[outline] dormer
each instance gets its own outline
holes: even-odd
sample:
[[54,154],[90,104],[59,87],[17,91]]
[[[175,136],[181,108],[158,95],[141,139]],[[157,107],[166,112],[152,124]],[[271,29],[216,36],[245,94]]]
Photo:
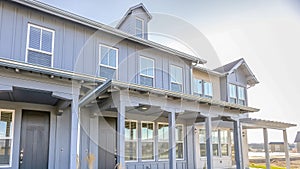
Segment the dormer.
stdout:
[[121,30],[125,32],[140,38],[146,39],[147,41],[148,37],[148,23],[151,19],[152,17],[151,15],[142,3],[139,4],[130,8],[129,9],[117,25],[116,28]]
[[221,92],[221,99],[228,102],[233,103],[239,104],[247,106],[248,104],[247,93],[247,89],[259,83],[257,79],[243,58],[242,58],[213,70],[220,73],[224,75],[220,78]]

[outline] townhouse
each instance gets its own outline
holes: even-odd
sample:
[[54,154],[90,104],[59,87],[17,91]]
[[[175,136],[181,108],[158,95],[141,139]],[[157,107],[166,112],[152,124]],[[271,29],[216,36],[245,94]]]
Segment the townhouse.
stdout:
[[243,143],[245,139],[242,134],[241,118],[247,117],[247,113],[256,112],[260,110],[248,106],[247,88],[259,83],[243,58],[215,70],[204,69],[201,65],[207,62],[202,59],[173,49],[148,40],[148,23],[152,17],[142,3],[129,9],[118,25],[114,28],[36,1],[12,1],[0,1],[0,17],[1,21],[0,32],[0,113],[1,133],[0,168],[28,169],[37,168],[94,168],[107,169],[117,167],[130,169],[137,168],[173,168],[229,168],[235,165],[237,169],[246,167],[244,162]]

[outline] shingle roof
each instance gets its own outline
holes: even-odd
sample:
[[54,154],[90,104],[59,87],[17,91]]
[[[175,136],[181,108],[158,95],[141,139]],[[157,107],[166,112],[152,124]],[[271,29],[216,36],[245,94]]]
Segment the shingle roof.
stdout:
[[244,59],[243,58],[236,60],[225,65],[215,69],[213,70],[216,71],[220,73],[226,73],[233,69],[239,62],[244,61]]
[[298,131],[294,142],[300,142],[300,131]]

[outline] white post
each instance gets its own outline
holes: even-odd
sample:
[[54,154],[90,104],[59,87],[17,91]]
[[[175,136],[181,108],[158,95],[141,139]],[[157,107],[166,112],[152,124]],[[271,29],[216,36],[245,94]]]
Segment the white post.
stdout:
[[173,111],[171,112],[170,112],[168,116],[169,124],[169,168],[172,169],[176,169],[176,146],[175,133],[176,123],[175,116],[175,112]]
[[78,134],[78,110],[79,112],[78,102],[79,96],[77,95],[73,95],[73,97],[71,105],[71,133],[70,140],[70,168],[76,169],[77,167],[77,151],[78,153],[77,149],[78,147],[77,143],[79,135]]
[[267,128],[263,128],[264,144],[265,156],[266,162],[265,160],[266,164],[266,169],[270,169],[270,160],[269,149],[268,134]]
[[124,103],[121,102],[123,101],[120,101],[118,109],[117,130],[117,162],[121,167],[121,169],[125,169],[125,107]]
[[242,169],[243,167],[242,151],[241,148],[241,129],[240,122],[241,121],[237,120],[233,122],[234,126],[233,132],[234,142],[235,157],[236,165],[236,169]]
[[211,137],[212,139],[212,124],[211,117],[206,117],[208,118],[205,118],[206,135],[206,148],[207,164],[207,169],[213,169],[213,154],[212,141]]
[[284,145],[285,152],[286,164],[286,169],[290,169],[290,160],[289,151],[289,147],[288,142],[286,129],[284,130],[283,131]]

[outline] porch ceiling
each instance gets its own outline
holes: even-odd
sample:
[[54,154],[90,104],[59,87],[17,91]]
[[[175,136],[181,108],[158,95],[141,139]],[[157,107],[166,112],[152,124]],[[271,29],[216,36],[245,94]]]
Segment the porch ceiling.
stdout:
[[282,130],[286,129],[290,127],[294,127],[298,125],[295,124],[287,123],[275,121],[266,120],[250,118],[243,118],[245,119],[240,119],[240,121],[245,129],[260,129],[264,128],[275,129]]
[[58,103],[60,99],[56,98],[52,96],[52,92],[42,91],[29,89],[19,88],[14,87],[13,90],[14,91],[0,92],[0,100],[16,102],[22,102],[29,103],[42,104],[54,106]]

